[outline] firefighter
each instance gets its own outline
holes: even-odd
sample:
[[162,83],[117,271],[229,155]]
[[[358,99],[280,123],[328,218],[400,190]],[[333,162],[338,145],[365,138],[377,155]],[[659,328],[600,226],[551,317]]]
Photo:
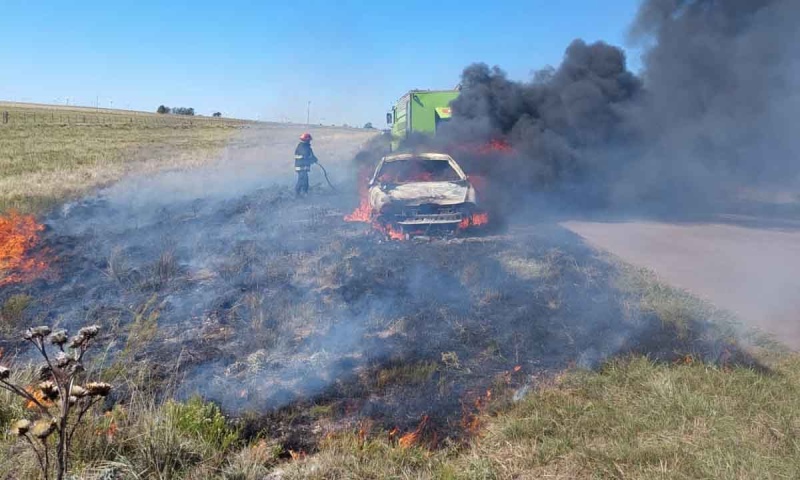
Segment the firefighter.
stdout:
[[295,170],[298,176],[295,190],[297,196],[308,193],[309,187],[309,172],[312,164],[317,163],[317,159],[314,154],[310,144],[312,139],[311,135],[307,132],[300,135],[300,142],[296,148],[295,153]]

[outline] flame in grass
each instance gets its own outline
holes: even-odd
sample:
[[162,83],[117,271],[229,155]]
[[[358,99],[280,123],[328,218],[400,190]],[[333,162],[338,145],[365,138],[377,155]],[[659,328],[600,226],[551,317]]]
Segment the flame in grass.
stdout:
[[430,418],[426,415],[424,415],[416,429],[413,431],[405,434],[400,437],[398,441],[398,445],[403,449],[410,448],[416,445],[420,442],[421,437],[424,430],[428,424]]
[[8,215],[0,218],[0,286],[29,281],[33,280],[42,274],[47,268],[47,263],[41,258],[41,254],[32,253],[34,248],[38,245],[40,232],[44,230],[44,226],[36,222],[35,218],[30,215],[22,215],[16,212],[12,212]]
[[362,198],[359,205],[353,212],[343,217],[346,222],[355,222],[370,223],[372,220],[372,214],[368,199],[367,200],[366,195],[362,195]]
[[[29,394],[42,406],[47,408],[51,407],[55,405],[54,401],[47,399],[41,389],[37,388],[34,386],[28,386],[23,389]],[[32,400],[25,401],[25,409],[32,410],[38,408],[37,403]]]
[[307,453],[303,450],[296,451],[289,448],[288,452],[290,456],[293,461],[301,461],[306,459],[307,457]]
[[351,222],[372,223],[373,218],[368,196],[368,181],[366,175],[360,175],[359,178],[364,177],[358,184],[360,185],[359,190],[359,194],[360,202],[358,207],[351,213],[343,217],[346,222]]
[[471,435],[477,435],[482,427],[482,417],[486,411],[486,410],[492,399],[492,389],[487,389],[484,395],[478,395],[470,407],[465,407],[461,422],[462,428]]
[[108,442],[113,442],[118,430],[118,425],[113,411],[108,411],[103,414],[103,419],[101,423],[100,427],[95,429],[95,435],[100,436],[105,436]]
[[[375,220],[368,198],[368,191],[366,187],[360,188],[360,201],[359,205],[354,211],[349,214],[344,216],[344,221],[349,222],[367,223],[372,225],[374,229],[381,232],[393,240],[405,240],[405,234],[401,231],[390,224],[385,225]],[[366,181],[362,183],[366,186]]]

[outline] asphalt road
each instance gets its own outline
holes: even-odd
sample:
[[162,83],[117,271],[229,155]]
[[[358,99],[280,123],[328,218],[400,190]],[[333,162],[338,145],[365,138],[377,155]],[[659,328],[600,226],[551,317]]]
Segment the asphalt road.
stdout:
[[735,313],[745,323],[763,329],[794,349],[800,348],[800,225],[792,223],[776,224],[730,218],[731,222],[682,224],[631,221],[614,223],[575,221],[565,222],[564,226],[582,237],[593,246],[605,250],[630,263],[651,269],[663,280],[670,284],[688,290],[720,307]]

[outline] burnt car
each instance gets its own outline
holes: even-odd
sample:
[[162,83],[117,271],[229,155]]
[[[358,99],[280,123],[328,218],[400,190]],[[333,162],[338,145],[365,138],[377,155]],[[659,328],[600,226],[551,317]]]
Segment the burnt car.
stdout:
[[454,230],[469,225],[470,219],[478,210],[475,188],[456,161],[450,155],[438,153],[402,153],[386,156],[380,161],[369,184],[368,200],[372,215],[384,224],[398,226],[406,233],[426,233],[436,229]]

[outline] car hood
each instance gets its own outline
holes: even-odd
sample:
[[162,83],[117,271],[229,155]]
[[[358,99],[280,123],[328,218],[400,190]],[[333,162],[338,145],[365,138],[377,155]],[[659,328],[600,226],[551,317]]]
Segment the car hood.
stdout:
[[416,182],[389,186],[380,190],[388,197],[389,202],[396,202],[411,206],[427,204],[446,205],[453,205],[463,203],[467,200],[470,185],[465,182]]

